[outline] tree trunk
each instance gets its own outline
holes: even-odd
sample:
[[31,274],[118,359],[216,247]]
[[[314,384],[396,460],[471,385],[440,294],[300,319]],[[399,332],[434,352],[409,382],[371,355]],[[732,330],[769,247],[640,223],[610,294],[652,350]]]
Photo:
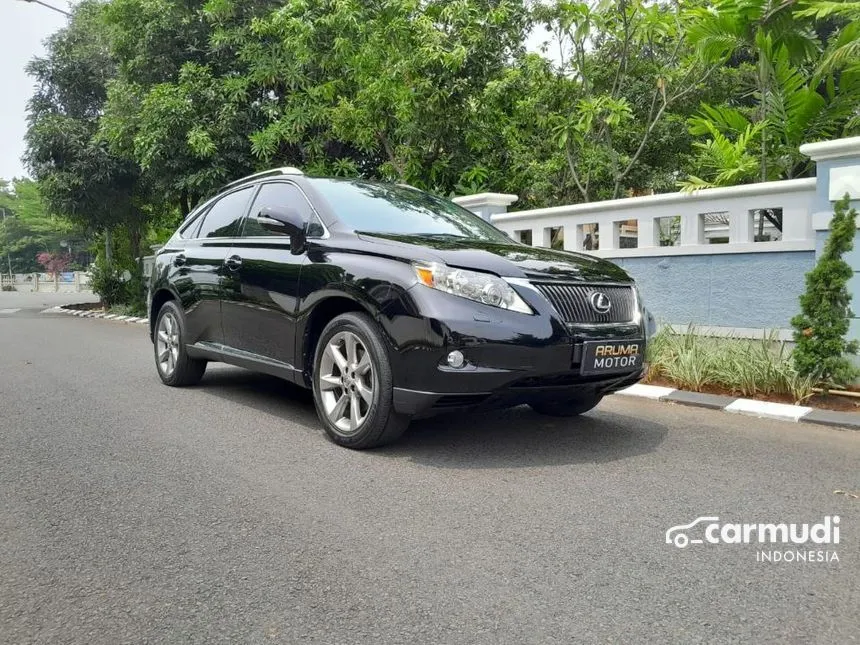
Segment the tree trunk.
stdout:
[[187,189],[182,189],[179,202],[180,209],[182,216],[183,220],[186,218],[190,211],[189,197]]
[[113,262],[113,252],[112,245],[111,232],[109,228],[105,228],[105,262],[107,267],[111,269]]
[[140,269],[143,265],[143,259],[141,256],[141,230],[139,225],[135,223],[129,226],[129,238],[132,256]]

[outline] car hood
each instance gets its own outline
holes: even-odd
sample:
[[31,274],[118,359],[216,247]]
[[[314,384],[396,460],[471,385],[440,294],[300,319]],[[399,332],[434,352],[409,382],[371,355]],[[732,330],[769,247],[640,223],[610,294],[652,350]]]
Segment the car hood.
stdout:
[[366,241],[388,246],[391,254],[420,261],[438,261],[450,266],[493,273],[499,276],[521,278],[540,281],[600,281],[633,282],[627,273],[618,266],[606,260],[589,255],[529,246],[515,242],[505,243],[488,242],[471,239],[446,238],[427,236],[361,233],[359,237]]

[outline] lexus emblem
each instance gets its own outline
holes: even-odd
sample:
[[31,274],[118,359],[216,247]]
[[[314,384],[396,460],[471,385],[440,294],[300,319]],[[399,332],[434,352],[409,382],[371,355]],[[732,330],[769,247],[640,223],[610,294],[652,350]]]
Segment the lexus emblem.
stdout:
[[589,300],[592,309],[599,314],[607,314],[611,308],[611,301],[607,294],[597,291],[590,293]]

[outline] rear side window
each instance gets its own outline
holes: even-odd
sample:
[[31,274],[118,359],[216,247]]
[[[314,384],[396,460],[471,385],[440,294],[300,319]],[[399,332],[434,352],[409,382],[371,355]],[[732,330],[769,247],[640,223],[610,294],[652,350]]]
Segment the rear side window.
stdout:
[[[278,234],[262,227],[255,218],[265,207],[289,207],[297,210],[305,222],[317,223],[314,212],[301,190],[294,184],[282,182],[275,182],[262,185],[250,211],[250,215],[246,222],[242,235],[244,237],[278,236]],[[308,231],[310,235],[321,234],[322,230],[315,232],[315,227],[311,226]]]
[[228,194],[216,201],[210,208],[203,222],[197,237],[202,238],[227,237],[234,237],[239,235],[241,224],[251,192],[251,187],[246,187]]
[[204,215],[208,210],[208,208],[204,208],[195,213],[191,214],[187,221],[183,223],[179,231],[179,237],[185,239],[194,238],[196,231],[199,227]]

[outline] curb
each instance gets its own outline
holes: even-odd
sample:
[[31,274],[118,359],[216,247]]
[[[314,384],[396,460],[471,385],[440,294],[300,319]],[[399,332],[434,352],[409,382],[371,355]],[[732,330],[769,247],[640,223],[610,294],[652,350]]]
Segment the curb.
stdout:
[[44,314],[49,313],[57,313],[90,318],[97,318],[137,324],[148,324],[148,318],[116,315],[93,310],[81,310],[71,309],[60,306],[49,308],[39,312]]
[[615,393],[626,396],[630,396],[689,406],[720,410],[732,413],[795,422],[807,423],[860,430],[860,414],[827,410],[802,406],[701,393],[678,390],[666,387],[641,384],[636,384]]

